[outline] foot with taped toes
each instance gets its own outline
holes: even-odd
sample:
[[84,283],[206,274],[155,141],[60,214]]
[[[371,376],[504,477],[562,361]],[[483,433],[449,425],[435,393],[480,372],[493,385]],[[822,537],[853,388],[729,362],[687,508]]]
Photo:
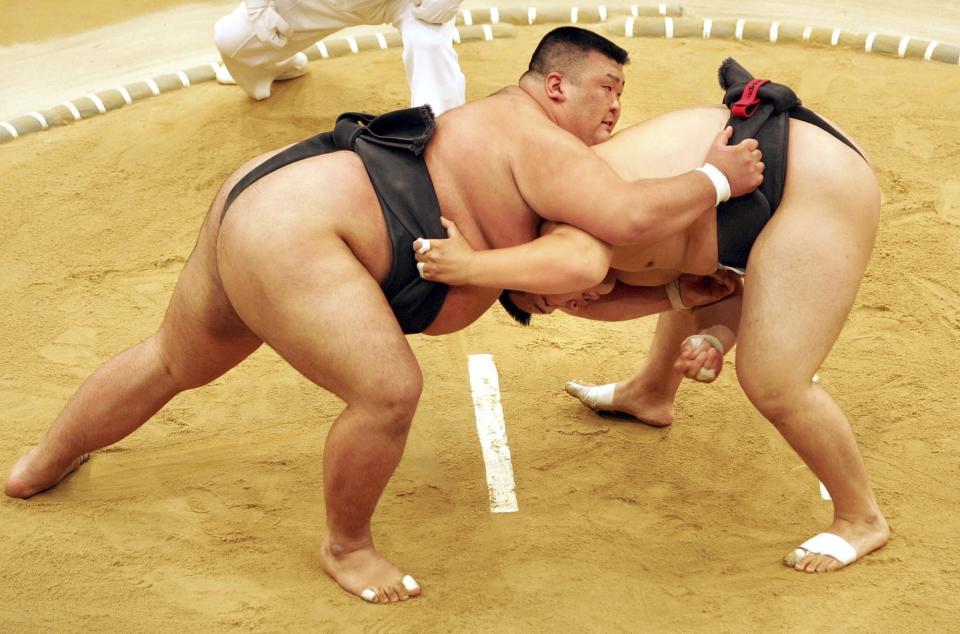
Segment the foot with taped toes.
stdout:
[[349,551],[326,539],[321,548],[321,559],[323,570],[346,591],[370,603],[391,603],[403,601],[419,596],[422,591],[418,583],[412,576],[405,574],[378,553],[372,545]]
[[782,563],[800,572],[817,573],[837,571],[885,545],[889,538],[889,528],[885,519],[877,512],[857,521],[836,520],[827,532],[822,532],[812,537],[784,556]]
[[669,426],[673,419],[673,393],[665,393],[633,379],[624,381],[602,385],[596,385],[576,380],[568,381],[565,386],[566,392],[581,401],[583,405],[597,412],[629,416],[645,424],[657,427]]

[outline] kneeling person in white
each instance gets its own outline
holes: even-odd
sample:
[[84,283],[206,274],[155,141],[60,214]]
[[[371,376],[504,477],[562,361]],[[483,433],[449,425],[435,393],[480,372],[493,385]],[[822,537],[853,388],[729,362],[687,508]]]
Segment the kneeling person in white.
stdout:
[[272,82],[301,76],[306,72],[307,56],[300,52],[331,34],[350,26],[391,23],[400,31],[403,43],[403,63],[411,93],[411,106],[429,104],[437,115],[465,102],[465,78],[459,67],[458,58],[453,48],[453,22],[461,0],[246,0],[232,12],[216,22],[214,39],[224,64],[216,76],[221,83],[237,84],[254,99],[261,100],[270,96]]

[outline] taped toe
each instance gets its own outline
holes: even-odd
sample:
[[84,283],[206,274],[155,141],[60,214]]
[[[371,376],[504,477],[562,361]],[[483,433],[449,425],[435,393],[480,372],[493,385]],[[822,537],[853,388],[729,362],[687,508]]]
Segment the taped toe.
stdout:
[[613,406],[614,394],[616,384],[612,383],[598,386],[589,386],[581,384],[575,381],[568,381],[565,385],[565,390],[571,395],[577,398],[586,406],[595,410],[611,410]]
[[413,577],[409,575],[405,575],[401,581],[403,585],[407,592],[412,593],[420,589],[419,585]]

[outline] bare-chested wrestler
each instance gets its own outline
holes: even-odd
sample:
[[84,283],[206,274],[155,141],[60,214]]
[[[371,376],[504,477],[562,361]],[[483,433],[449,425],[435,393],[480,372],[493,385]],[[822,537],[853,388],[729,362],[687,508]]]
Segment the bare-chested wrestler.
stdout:
[[[788,87],[767,83],[759,114],[770,118],[759,134],[767,168],[759,204],[737,201],[705,214],[685,230],[653,245],[611,247],[572,227],[550,227],[545,236],[531,243],[497,251],[472,251],[450,224],[448,240],[432,241],[427,253],[418,254],[424,277],[452,284],[471,284],[528,291],[508,294],[511,311],[520,320],[561,307],[586,318],[618,320],[651,313],[651,306],[668,307],[659,289],[642,289],[674,280],[680,272],[707,275],[722,265],[746,269],[741,291],[692,315],[670,311],[661,316],[650,357],[635,377],[602,387],[571,383],[567,390],[591,408],[625,412],[653,425],[670,424],[674,398],[683,376],[710,381],[720,370],[723,352],[739,338],[736,374],[748,398],[777,429],[828,489],[834,504],[833,524],[783,558],[787,564],[805,572],[834,571],[885,545],[889,535],[848,420],[833,399],[812,378],[833,345],[850,310],[873,246],[879,218],[880,192],[873,171],[860,151],[830,124],[802,108]],[[593,149],[625,179],[662,177],[698,166],[716,133],[732,114],[725,106],[674,111],[625,130]],[[573,253],[595,283],[611,269],[619,284],[572,295],[580,280],[567,273]],[[750,90],[747,72],[730,59],[722,68],[728,104]],[[683,300],[674,289],[674,305]],[[771,116],[780,107],[790,109]]]
[[375,550],[370,523],[378,498],[400,459],[422,388],[422,373],[403,334],[420,331],[435,335],[457,331],[477,319],[497,298],[499,291],[478,287],[451,288],[419,278],[410,245],[417,237],[444,237],[439,213],[453,219],[476,248],[506,247],[535,239],[541,218],[577,225],[611,243],[654,243],[687,226],[715,203],[724,173],[734,194],[753,190],[762,180],[763,167],[755,141],[728,146],[729,133],[721,133],[705,156],[717,167],[653,181],[627,182],[587,147],[610,137],[619,115],[627,52],[590,31],[567,27],[550,32],[541,42],[520,82],[484,99],[447,112],[435,122],[428,108],[409,109],[377,117],[343,115],[334,130],[248,162],[217,193],[157,334],[112,358],[81,385],[45,436],[14,465],[4,486],[7,495],[26,498],[55,485],[90,452],[116,442],[133,432],[179,392],[206,384],[231,369],[265,342],[307,378],[343,399],[347,405],[329,431],[324,450],[324,487],[328,533],[321,546],[322,568],[347,591],[372,602],[392,602],[420,594],[419,584]]

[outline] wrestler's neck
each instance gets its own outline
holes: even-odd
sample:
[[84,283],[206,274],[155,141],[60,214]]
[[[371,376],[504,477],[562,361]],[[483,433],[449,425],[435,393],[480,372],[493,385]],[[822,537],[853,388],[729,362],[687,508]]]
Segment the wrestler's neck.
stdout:
[[507,86],[496,94],[500,94],[523,97],[533,102],[545,116],[558,126],[563,127],[556,104],[544,91],[542,82],[525,76],[521,78],[518,86]]

